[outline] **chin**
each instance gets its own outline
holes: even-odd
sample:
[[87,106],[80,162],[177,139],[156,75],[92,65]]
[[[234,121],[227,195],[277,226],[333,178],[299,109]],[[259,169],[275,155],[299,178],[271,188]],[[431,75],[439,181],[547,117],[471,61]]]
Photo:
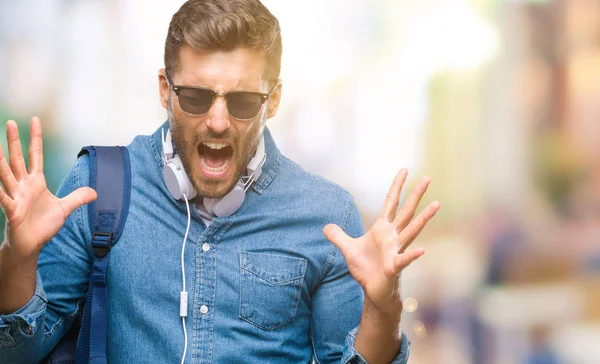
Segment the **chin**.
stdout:
[[199,183],[199,188],[197,187],[198,194],[202,197],[211,198],[219,198],[223,197],[233,189],[237,181],[230,181],[210,181],[209,183],[203,182]]

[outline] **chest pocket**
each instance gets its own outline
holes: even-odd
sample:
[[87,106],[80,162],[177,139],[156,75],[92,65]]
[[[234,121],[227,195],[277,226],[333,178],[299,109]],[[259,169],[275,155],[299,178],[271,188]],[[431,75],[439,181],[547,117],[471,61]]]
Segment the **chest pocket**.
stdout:
[[307,263],[307,259],[264,253],[240,252],[240,294],[239,317],[244,320],[264,330],[272,330],[284,326],[293,321],[296,315],[298,304],[300,297]]

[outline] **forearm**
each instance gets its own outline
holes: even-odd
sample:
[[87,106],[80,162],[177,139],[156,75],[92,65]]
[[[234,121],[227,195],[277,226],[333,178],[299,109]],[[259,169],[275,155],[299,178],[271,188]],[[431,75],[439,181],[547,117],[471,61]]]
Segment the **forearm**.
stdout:
[[26,258],[17,257],[11,249],[9,244],[4,243],[0,248],[0,314],[9,314],[14,312],[26,304],[31,298],[35,292],[38,255]]
[[399,326],[401,317],[402,307],[401,302],[398,302],[398,309],[397,313],[390,315],[388,314],[384,315],[375,308],[366,299],[365,302],[355,343],[355,348],[369,364],[391,363],[397,355],[400,348],[401,338]]

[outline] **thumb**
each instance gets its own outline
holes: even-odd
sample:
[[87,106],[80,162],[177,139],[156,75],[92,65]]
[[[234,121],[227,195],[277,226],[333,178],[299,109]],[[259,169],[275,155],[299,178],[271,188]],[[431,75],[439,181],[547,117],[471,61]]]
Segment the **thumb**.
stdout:
[[87,187],[81,187],[72,192],[68,195],[61,199],[60,201],[66,214],[65,219],[77,208],[94,200],[98,197],[96,191],[91,188]]
[[350,245],[353,239],[346,234],[338,225],[332,224],[328,224],[323,228],[323,232],[326,238],[340,249],[340,250],[344,256],[346,251]]

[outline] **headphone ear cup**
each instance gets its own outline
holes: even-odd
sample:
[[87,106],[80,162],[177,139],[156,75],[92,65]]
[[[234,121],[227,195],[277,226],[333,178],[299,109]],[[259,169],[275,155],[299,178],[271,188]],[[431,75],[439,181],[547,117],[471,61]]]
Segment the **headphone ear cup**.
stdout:
[[197,193],[192,184],[184,169],[180,158],[176,155],[163,166],[163,176],[168,190],[176,200],[180,200],[184,198],[184,193],[189,201],[195,197],[196,197]]
[[206,209],[209,213],[218,217],[224,217],[229,216],[236,212],[240,208],[243,203],[245,199],[245,192],[243,184],[239,181],[232,190],[228,194],[221,198],[204,198],[203,202]]

